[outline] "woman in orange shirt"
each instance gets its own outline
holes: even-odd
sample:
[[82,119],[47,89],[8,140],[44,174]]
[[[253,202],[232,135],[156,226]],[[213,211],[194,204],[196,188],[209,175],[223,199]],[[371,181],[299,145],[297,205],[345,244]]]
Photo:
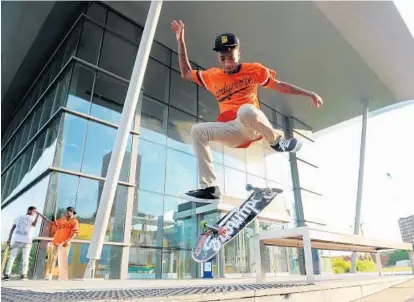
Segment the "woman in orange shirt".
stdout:
[[285,139],[282,131],[274,129],[265,115],[260,109],[257,93],[258,86],[274,89],[278,92],[309,97],[315,107],[320,108],[323,104],[322,98],[315,93],[276,79],[276,72],[258,63],[240,63],[240,41],[233,33],[223,33],[216,38],[214,48],[221,68],[213,68],[203,71],[196,71],[192,69],[188,59],[184,38],[184,22],[174,20],[170,25],[176,36],[178,44],[179,64],[182,78],[196,83],[214,95],[218,103],[220,114],[217,122],[200,123],[192,127],[191,132],[194,150],[198,161],[198,170],[201,189],[188,192],[182,197],[190,201],[201,202],[218,202],[221,198],[221,194],[216,182],[216,177],[214,172],[210,145],[210,141],[219,141],[230,147],[237,148],[247,148],[252,142],[264,138],[276,152],[297,152],[301,147],[301,142],[295,138]]

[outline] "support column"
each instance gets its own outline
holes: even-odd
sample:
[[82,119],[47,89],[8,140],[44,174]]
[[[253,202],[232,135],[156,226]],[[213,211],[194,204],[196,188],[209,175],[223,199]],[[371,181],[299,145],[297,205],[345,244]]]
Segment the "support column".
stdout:
[[125,102],[110,161],[107,176],[104,185],[95,222],[95,225],[87,255],[89,262],[84,275],[85,279],[94,278],[96,260],[100,259],[106,230],[112,207],[117,186],[128,139],[129,133],[133,120],[147,65],[162,5],[162,1],[152,1],[148,14],[140,45],[138,51],[129,85]]
[[[364,173],[365,157],[365,150],[366,140],[367,126],[369,107],[368,108],[369,102],[368,98],[367,100],[363,100],[362,130],[361,135],[360,154],[358,184],[357,192],[356,207],[354,226],[354,234],[359,236],[360,227],[361,205],[362,200],[363,184]],[[356,273],[356,256],[357,256],[356,252],[352,252],[352,262],[351,273]]]

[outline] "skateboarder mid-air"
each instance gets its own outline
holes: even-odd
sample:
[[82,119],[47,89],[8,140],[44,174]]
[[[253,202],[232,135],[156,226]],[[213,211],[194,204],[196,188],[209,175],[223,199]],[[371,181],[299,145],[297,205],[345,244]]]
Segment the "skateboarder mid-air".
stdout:
[[209,122],[196,124],[191,128],[191,133],[194,150],[198,161],[198,170],[201,189],[187,192],[182,197],[190,201],[207,202],[218,202],[222,197],[216,182],[216,178],[213,166],[210,142],[215,141],[220,142],[229,147],[238,148],[246,148],[253,142],[264,138],[276,152],[297,152],[301,147],[302,143],[295,138],[285,139],[282,131],[274,129],[269,121],[261,110],[257,94],[258,86],[273,89],[280,93],[305,96],[311,99],[314,107],[319,108],[324,104],[321,97],[314,93],[277,79],[275,71],[264,66],[259,63],[240,63],[240,41],[233,33],[221,33],[215,40],[215,45],[213,49],[216,53],[221,68],[211,68],[204,71],[192,70],[187,54],[184,36],[184,22],[174,20],[171,24],[171,28],[175,34],[178,44],[179,64],[182,78],[193,82],[206,89],[214,95],[218,103],[220,113],[217,122]]

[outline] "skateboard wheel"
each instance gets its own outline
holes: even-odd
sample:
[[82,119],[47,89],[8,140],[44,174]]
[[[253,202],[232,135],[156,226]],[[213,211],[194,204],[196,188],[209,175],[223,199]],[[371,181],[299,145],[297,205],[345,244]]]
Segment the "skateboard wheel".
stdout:
[[227,234],[227,229],[224,227],[220,227],[218,231],[218,234],[224,236]]
[[206,228],[207,224],[208,224],[206,220],[205,222],[204,220],[200,222],[201,229],[202,228]]
[[249,191],[253,190],[253,186],[251,184],[247,184],[246,186],[246,190]]

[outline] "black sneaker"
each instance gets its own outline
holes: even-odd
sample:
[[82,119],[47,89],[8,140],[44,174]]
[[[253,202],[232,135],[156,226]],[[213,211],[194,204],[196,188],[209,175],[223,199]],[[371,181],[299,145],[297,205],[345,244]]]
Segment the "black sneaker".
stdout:
[[302,146],[302,142],[295,138],[290,138],[292,139],[283,139],[281,140],[273,146],[271,146],[275,151],[280,152],[296,152],[300,150]]
[[219,202],[221,198],[221,194],[219,188],[215,186],[216,187],[210,187],[203,189],[196,190],[190,191],[182,195],[182,198],[187,199],[185,200],[196,202],[213,203],[217,203]]
[[21,274],[21,280],[28,280],[27,275]]
[[1,280],[6,281],[12,280],[11,279],[9,275],[4,275],[3,279]]

